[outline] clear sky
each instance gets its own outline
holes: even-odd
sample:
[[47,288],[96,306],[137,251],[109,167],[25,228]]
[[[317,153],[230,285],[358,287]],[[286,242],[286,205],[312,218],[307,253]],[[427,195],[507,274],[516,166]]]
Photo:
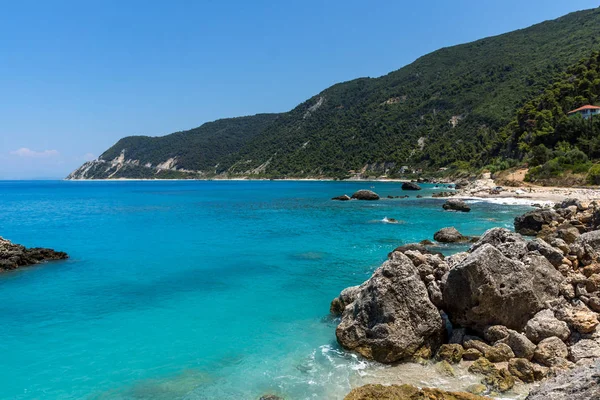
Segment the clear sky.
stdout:
[[379,76],[399,68],[436,49],[522,28],[578,10],[598,7],[598,0],[513,0],[491,1],[476,0],[386,1],[240,0],[198,1],[60,1],[0,0],[0,179],[61,178],[85,161],[96,157],[122,137],[137,134],[157,136],[195,127],[214,119],[266,112],[286,111],[332,84],[363,76]]

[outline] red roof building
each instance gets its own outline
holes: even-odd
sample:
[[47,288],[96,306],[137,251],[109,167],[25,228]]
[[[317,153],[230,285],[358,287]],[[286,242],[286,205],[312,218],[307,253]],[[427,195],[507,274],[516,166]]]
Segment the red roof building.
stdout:
[[600,113],[600,107],[596,106],[588,105],[586,105],[569,112],[567,113],[570,115],[580,114],[581,115],[586,119],[594,115],[599,115]]

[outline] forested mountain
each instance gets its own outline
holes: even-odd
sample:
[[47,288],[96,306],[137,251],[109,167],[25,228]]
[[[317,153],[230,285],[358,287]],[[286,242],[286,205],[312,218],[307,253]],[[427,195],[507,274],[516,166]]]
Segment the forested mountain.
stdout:
[[71,178],[139,177],[203,177],[215,175],[308,176],[345,176],[351,171],[393,175],[403,166],[434,168],[458,165],[464,168],[484,166],[500,155],[520,158],[529,154],[537,142],[527,143],[515,127],[515,113],[531,102],[553,83],[564,80],[566,69],[600,48],[600,8],[574,13],[521,30],[435,51],[396,71],[378,78],[362,78],[334,85],[286,113],[220,120],[189,131],[176,133],[159,138],[131,137],[123,139],[104,153],[98,161],[87,163],[72,174]]

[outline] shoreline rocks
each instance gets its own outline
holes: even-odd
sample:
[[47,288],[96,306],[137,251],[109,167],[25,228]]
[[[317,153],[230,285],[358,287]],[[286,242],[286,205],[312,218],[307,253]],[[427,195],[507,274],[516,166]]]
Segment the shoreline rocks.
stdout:
[[390,385],[369,384],[353,389],[343,400],[417,400],[421,399],[436,400],[485,400],[490,398],[464,392],[448,392],[443,390],[432,388],[424,388],[420,389],[414,386],[406,384],[402,385]]
[[0,272],[16,269],[20,267],[38,264],[47,261],[68,259],[68,255],[66,253],[46,248],[27,248],[19,244],[15,244],[10,241],[0,237]]
[[[367,358],[386,363],[409,360],[422,362],[433,357],[449,371],[455,363],[473,363],[471,372],[479,374],[488,391],[507,391],[517,382],[539,381],[600,358],[600,232],[596,227],[590,206],[570,201],[553,210],[538,210],[525,214],[520,230],[537,232],[538,238],[526,241],[520,234],[501,228],[490,229],[465,252],[446,257],[433,253],[421,244],[409,244],[398,247],[389,255],[389,259],[362,285],[347,289],[332,302],[332,312],[343,314],[336,335],[343,348],[355,351]],[[451,241],[462,237],[458,231],[447,229],[437,239],[446,234]],[[546,215],[559,218],[546,224]],[[551,211],[543,215],[536,211]],[[543,397],[529,397],[536,400]]]

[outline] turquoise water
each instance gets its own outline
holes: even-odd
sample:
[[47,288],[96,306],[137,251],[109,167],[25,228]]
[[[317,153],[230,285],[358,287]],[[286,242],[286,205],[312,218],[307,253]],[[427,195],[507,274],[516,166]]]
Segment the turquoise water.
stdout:
[[[0,182],[0,236],[25,245],[50,247],[68,252],[72,259],[28,268],[0,275],[0,399],[255,399],[267,392],[293,399],[341,398],[368,364],[340,350],[335,342],[335,321],[328,316],[329,302],[345,287],[363,282],[395,246],[432,237],[437,229],[453,225],[465,234],[479,234],[493,226],[511,227],[513,217],[529,208],[476,202],[470,214],[442,212],[442,199],[417,199],[412,191],[409,199],[382,200],[378,202],[331,202],[328,198],[371,186],[382,196],[407,194],[395,183],[299,182]],[[384,217],[400,219],[399,225],[382,223]],[[432,188],[420,192],[430,196]]]

